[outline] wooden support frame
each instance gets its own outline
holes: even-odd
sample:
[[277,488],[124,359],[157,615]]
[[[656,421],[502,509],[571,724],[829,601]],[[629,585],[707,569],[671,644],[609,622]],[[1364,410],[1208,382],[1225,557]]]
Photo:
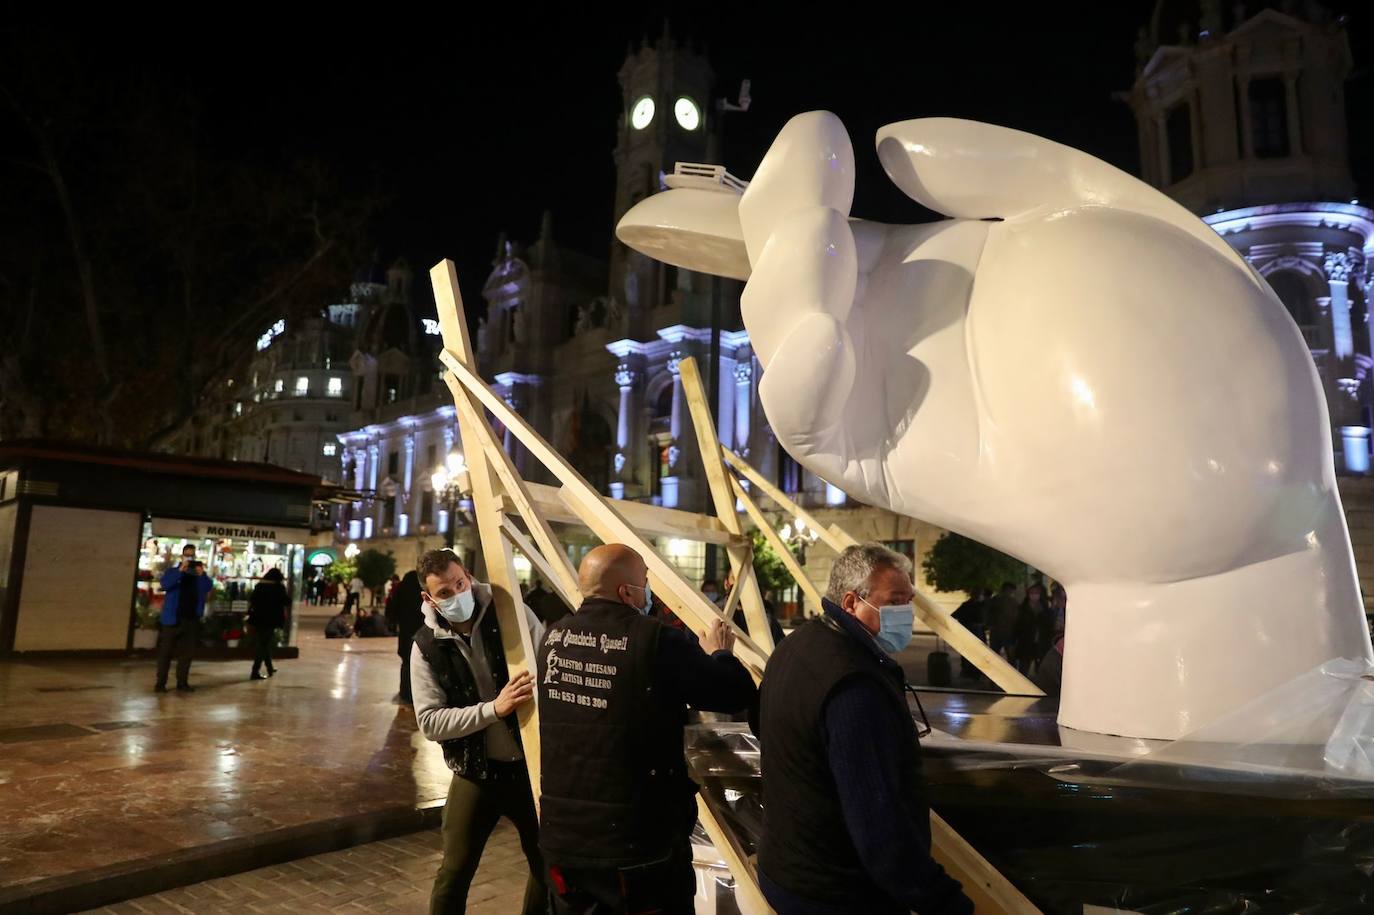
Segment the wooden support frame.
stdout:
[[[679,361],[678,370],[701,454],[705,476],[717,517],[730,533],[742,536],[743,532],[734,504],[735,500],[721,455],[722,451],[716,429],[712,410],[694,357]],[[725,546],[730,566],[736,577],[736,586],[751,636],[766,653],[771,653],[775,645],[756,578],[742,574],[744,567],[751,562],[751,551],[738,542]]]
[[[493,447],[494,437],[466,391],[450,387],[458,407],[459,429],[471,481],[477,523],[508,670],[512,677],[521,672],[536,674],[535,656],[516,573],[512,545],[500,532],[505,516],[498,498],[498,477],[519,479],[507,454]],[[452,261],[445,261],[430,271],[445,344],[445,356],[469,363],[476,361],[467,330],[455,269]],[[540,737],[535,702],[526,702],[516,712],[527,771],[537,809],[540,795]],[[493,463],[503,465],[504,473],[493,468]]]
[[[914,605],[918,619],[1007,693],[1013,695],[1043,696],[1044,692],[1004,658],[960,623],[944,608],[917,588]],[[784,511],[803,522],[837,553],[859,541],[836,525],[823,525],[798,504],[760,474],[742,458],[722,446],[722,455],[725,462],[766,495]],[[770,542],[808,596],[819,603],[819,597],[812,598],[814,587],[805,582],[804,574],[795,562],[787,563],[791,552],[779,547],[774,534]],[[771,530],[755,505],[741,486],[736,492],[743,495],[742,501],[752,520],[768,537]]]
[[[514,568],[514,549],[520,549],[549,578],[565,600],[580,598],[570,566],[548,524],[557,500],[567,515],[552,520],[577,520],[607,542],[623,542],[639,551],[646,561],[655,590],[689,627],[700,634],[711,620],[724,619],[737,635],[736,654],[758,680],[771,649],[744,635],[653,549],[626,516],[637,513],[651,533],[690,537],[744,549],[736,581],[758,587],[733,503],[714,520],[695,515],[606,500],[518,414],[485,384],[476,371],[454,267],[448,260],[431,269],[445,349],[439,358],[450,372],[445,378],[455,399],[464,449],[471,476],[481,545],[486,558],[508,666],[511,671],[533,670],[534,657]],[[932,854],[963,884],[979,912],[1038,915],[1038,910],[932,811]],[[765,915],[771,911],[759,890],[756,875],[734,837],[724,829],[707,799],[697,798],[702,824],[737,880],[736,897],[745,915]],[[830,545],[848,538],[838,528],[825,528],[715,440],[708,410],[705,422],[693,423],[712,432],[711,447],[718,467],[733,466],[782,507],[805,521]],[[540,487],[524,482],[481,414],[484,406],[558,479],[562,487]],[[519,724],[536,805],[540,795],[537,703],[528,703],[520,712]],[[728,473],[718,481],[728,488],[712,490],[713,499],[739,497],[755,523],[763,516],[750,494]],[[508,510],[520,514],[529,526],[534,543],[507,516]],[[737,588],[732,600],[749,592]],[[759,631],[771,637],[765,621]]]

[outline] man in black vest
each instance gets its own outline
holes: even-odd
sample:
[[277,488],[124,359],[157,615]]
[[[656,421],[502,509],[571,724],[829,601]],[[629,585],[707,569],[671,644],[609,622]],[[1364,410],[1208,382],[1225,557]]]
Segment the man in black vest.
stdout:
[[[440,549],[423,555],[416,573],[424,589],[424,625],[415,633],[410,665],[415,716],[423,736],[441,744],[446,763],[454,772],[443,816],[443,856],[431,896],[431,914],[465,912],[469,887],[487,840],[500,817],[505,816],[516,826],[530,869],[523,910],[526,915],[547,911],[547,896],[538,844],[538,822],[513,712],[533,696],[533,679],[528,672],[509,678],[490,587],[472,579],[451,551]],[[521,607],[533,645],[539,645],[543,627],[527,608]]]
[[764,822],[758,857],[760,886],[777,915],[872,915],[972,913],[972,905],[959,884],[931,859],[928,803],[921,774],[918,736],[908,705],[902,668],[891,658],[911,640],[913,620],[912,565],[908,559],[875,543],[846,548],[833,566],[821,617],[811,620],[782,642],[771,656],[761,687],[759,724]]
[[733,636],[723,622],[714,623],[697,643],[691,636],[646,615],[652,600],[644,559],[624,544],[609,544],[590,551],[578,571],[584,600],[577,613],[553,623],[537,652],[542,765],[541,846],[547,860],[555,913],[692,913],[695,885],[689,836],[696,820],[695,785],[688,776],[682,741],[688,708],[733,713],[752,705],[757,693],[749,673],[731,653]]

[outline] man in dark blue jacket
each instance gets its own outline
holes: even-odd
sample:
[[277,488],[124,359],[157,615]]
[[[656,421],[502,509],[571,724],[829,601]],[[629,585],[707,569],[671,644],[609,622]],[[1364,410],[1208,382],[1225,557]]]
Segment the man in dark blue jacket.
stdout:
[[761,888],[777,915],[896,915],[913,911],[926,915],[965,915],[973,909],[961,886],[931,859],[928,803],[921,773],[918,735],[906,701],[906,687],[901,668],[890,656],[904,648],[912,636],[914,592],[910,560],[877,544],[847,547],[833,566],[821,617],[808,622],[780,644],[771,657],[761,685],[759,726],[764,823],[757,861]]
[[177,690],[183,692],[194,692],[187,680],[198,634],[198,624],[204,613],[206,598],[213,586],[211,579],[205,573],[203,564],[196,561],[195,547],[187,543],[183,550],[181,563],[168,569],[161,578],[161,586],[165,595],[163,609],[161,613],[156,686],[155,692],[167,693],[167,678],[173,654],[177,656]]

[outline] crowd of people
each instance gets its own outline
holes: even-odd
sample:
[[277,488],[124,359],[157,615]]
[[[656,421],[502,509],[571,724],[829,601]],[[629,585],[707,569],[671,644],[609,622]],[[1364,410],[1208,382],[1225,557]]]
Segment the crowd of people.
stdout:
[[[1047,602],[1045,585],[1038,581],[1028,584],[1018,598],[1018,585],[1005,581],[997,593],[984,589],[969,597],[953,614],[954,618],[1009,661],[1049,694],[1057,695],[1064,648],[1067,600],[1066,590],[1057,583],[1050,588]],[[961,664],[961,677],[978,680],[981,675],[965,656]]]

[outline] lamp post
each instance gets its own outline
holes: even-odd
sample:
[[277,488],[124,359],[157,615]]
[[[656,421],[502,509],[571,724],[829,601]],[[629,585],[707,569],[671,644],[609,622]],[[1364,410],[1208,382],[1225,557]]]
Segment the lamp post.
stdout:
[[356,543],[351,543],[345,548],[344,553],[346,559],[351,560],[355,559],[358,554],[359,554],[360,550]]
[[[779,530],[779,535],[789,549],[793,551],[797,558],[800,566],[805,567],[807,547],[815,544],[819,537],[818,532],[808,527],[799,517],[794,523],[784,523]],[[800,585],[796,584],[798,602],[801,602]]]
[[444,531],[446,548],[452,550],[455,540],[455,530],[459,510],[466,494],[470,492],[470,478],[463,454],[452,452],[447,457],[445,463],[434,470],[431,476],[431,484],[437,500],[447,514],[447,523]]

